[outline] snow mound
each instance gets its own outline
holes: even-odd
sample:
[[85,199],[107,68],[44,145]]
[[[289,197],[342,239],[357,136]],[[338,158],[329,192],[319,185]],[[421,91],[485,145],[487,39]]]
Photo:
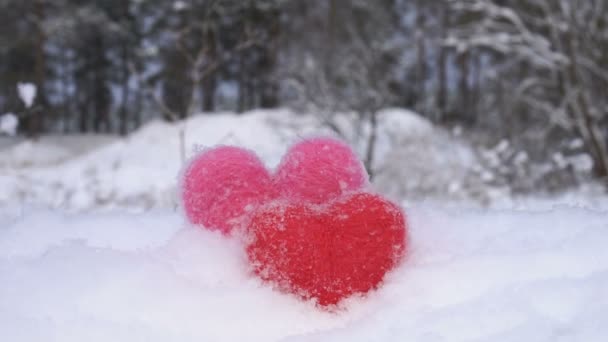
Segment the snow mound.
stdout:
[[462,201],[474,199],[487,204],[496,196],[505,194],[499,193],[500,189],[492,189],[487,182],[492,180],[489,173],[480,162],[473,148],[463,141],[449,135],[446,131],[433,127],[431,123],[415,114],[404,115],[402,110],[386,110],[379,113],[383,119],[385,139],[393,139],[390,143],[382,144],[390,148],[383,156],[384,162],[379,166],[374,180],[376,185],[385,193],[395,198],[406,198],[416,201],[431,198],[441,198],[445,200]]
[[40,211],[30,212],[0,227],[0,330],[5,339],[15,341],[291,341],[602,341],[608,334],[605,318],[608,312],[608,213],[572,208],[542,212],[484,211],[454,211],[425,207],[407,209],[411,227],[411,253],[406,261],[388,277],[383,287],[366,298],[352,298],[337,312],[322,311],[289,295],[276,292],[250,275],[242,247],[235,241],[224,238],[219,234],[190,227],[174,212],[163,210],[140,215],[124,214],[68,214]]
[[60,162],[69,158],[70,154],[68,150],[60,146],[54,146],[52,145],[43,147],[38,143],[30,141],[24,141],[13,147],[3,155],[5,167],[21,168],[33,166],[29,162],[33,161],[38,165],[47,165],[60,163]]
[[60,164],[70,159],[90,152],[106,144],[113,142],[116,138],[111,136],[103,135],[68,135],[64,136],[43,136],[35,140],[27,140],[17,141],[11,144],[5,142],[7,146],[3,147],[0,140],[0,169],[16,169],[42,167],[46,167]]
[[78,155],[55,165],[40,166],[48,163],[39,163],[40,155],[23,151],[22,143],[12,147],[10,155],[17,156],[11,159],[7,153],[8,165],[29,165],[18,159],[31,160],[31,168],[8,168],[0,177],[0,186],[6,190],[0,193],[0,203],[21,203],[78,210],[82,209],[126,207],[138,209],[147,209],[155,207],[172,207],[176,205],[175,189],[177,182],[177,175],[182,165],[182,145],[180,139],[180,131],[185,128],[185,153],[188,158],[200,147],[221,144],[244,146],[257,152],[265,161],[276,164],[280,159],[284,146],[285,136],[296,137],[292,127],[279,127],[271,120],[275,118],[286,121],[298,119],[289,111],[270,111],[266,112],[252,112],[248,115],[224,114],[195,116],[184,123],[173,124],[160,121],[152,121],[130,136],[82,155]]
[[[0,148],[0,207],[29,205],[76,210],[127,208],[138,211],[154,208],[174,208],[177,204],[176,196],[177,176],[184,161],[202,148],[220,144],[240,146],[255,151],[270,169],[277,166],[288,145],[307,137],[334,135],[315,115],[300,115],[288,110],[274,110],[258,110],[242,114],[220,113],[193,116],[184,122],[174,123],[152,121],[126,138],[90,136],[60,137],[43,137],[38,141],[26,141]],[[379,112],[377,138],[374,151],[373,182],[376,189],[398,201],[442,203],[465,203],[473,205],[498,203],[508,197],[508,190],[492,185],[493,174],[484,168],[473,147],[432,124],[415,113],[400,109],[387,109]],[[361,158],[365,156],[370,130],[369,123],[353,120],[353,114],[338,114],[334,117],[336,125]],[[0,145],[8,145],[4,140],[0,140]],[[185,138],[182,145],[181,132]]]

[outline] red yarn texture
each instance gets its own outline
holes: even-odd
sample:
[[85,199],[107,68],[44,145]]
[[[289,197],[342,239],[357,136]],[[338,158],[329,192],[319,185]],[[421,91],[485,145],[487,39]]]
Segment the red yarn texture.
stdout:
[[315,206],[302,203],[282,203],[276,202],[258,210],[251,219],[250,226],[251,240],[247,247],[247,254],[255,272],[264,280],[271,282],[284,291],[296,294],[306,299],[316,299],[318,304],[324,306],[332,305],[355,293],[366,293],[379,285],[388,271],[395,267],[405,253],[406,247],[406,225],[404,215],[398,207],[380,196],[366,193],[359,193],[344,198],[325,206]]
[[273,198],[274,194],[271,176],[263,164],[254,153],[244,149],[228,146],[222,146],[203,151],[188,165],[182,177],[182,201],[187,217],[192,223],[202,225],[209,229],[230,233],[233,229],[246,223],[245,218],[258,205]]

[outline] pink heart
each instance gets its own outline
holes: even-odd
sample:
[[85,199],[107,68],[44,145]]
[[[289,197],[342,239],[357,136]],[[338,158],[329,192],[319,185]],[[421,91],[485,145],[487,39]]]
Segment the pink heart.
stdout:
[[181,190],[182,204],[186,215],[193,224],[200,225],[213,230],[219,230],[228,234],[233,228],[242,224],[242,217],[257,204],[276,197],[273,192],[272,177],[258,157],[252,151],[230,146],[219,146],[211,149],[204,150],[192,159],[183,172],[181,180]]
[[340,141],[330,138],[316,138],[299,142],[292,146],[284,156],[274,175],[269,172],[257,156],[252,151],[230,146],[221,146],[202,151],[187,165],[181,179],[181,189],[182,203],[187,217],[192,223],[228,234],[235,228],[243,227],[252,211],[261,204],[274,199],[283,199],[287,201],[319,204],[333,199],[345,193],[358,190],[367,185],[368,177],[363,166],[349,146]]
[[330,138],[316,138],[302,141],[293,145],[284,156],[274,175],[276,187],[282,197],[294,201],[302,201],[315,204],[320,204],[337,197],[346,192],[358,190],[367,185],[368,175],[363,165],[349,146],[341,141]]

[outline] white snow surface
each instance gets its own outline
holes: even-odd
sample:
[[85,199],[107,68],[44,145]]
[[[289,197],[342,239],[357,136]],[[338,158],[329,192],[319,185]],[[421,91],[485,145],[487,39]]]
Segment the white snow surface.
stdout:
[[289,295],[279,293],[250,275],[240,241],[187,225],[178,213],[165,209],[140,214],[108,213],[84,214],[25,209],[20,216],[0,219],[0,336],[6,341],[375,341],[606,341],[608,331],[608,212],[566,207],[550,211],[450,210],[418,205],[406,208],[410,229],[411,247],[408,259],[387,277],[382,287],[365,298],[353,298],[331,313]]
[[[364,298],[349,298],[336,311],[325,311],[308,302],[277,292],[250,274],[241,242],[187,224],[176,206],[175,186],[181,166],[179,132],[184,126],[187,158],[198,148],[221,144],[233,144],[254,150],[270,168],[276,165],[290,143],[309,136],[330,134],[314,118],[283,110],[250,112],[242,115],[228,113],[196,116],[177,124],[154,121],[126,138],[102,136],[42,137],[36,141],[0,138],[0,339],[8,341],[471,341],[606,341],[608,334],[608,197],[593,184],[557,197],[514,199],[478,181],[486,173],[470,147],[410,111],[386,110],[381,113],[376,157],[377,175],[376,189],[405,204],[411,244],[408,259],[389,275],[381,288]],[[336,119],[362,156],[366,127],[351,127],[346,114]],[[476,193],[492,204],[486,210],[467,201]]]
[[[176,198],[177,176],[182,167],[180,129],[185,128],[185,156],[190,158],[197,149],[222,144],[242,146],[256,152],[270,169],[275,167],[290,144],[306,137],[333,134],[315,116],[298,114],[288,110],[258,110],[242,114],[219,113],[194,116],[181,123],[151,122],[125,138],[95,135],[44,136],[36,140],[21,140],[4,137],[0,139],[0,208],[31,206],[79,211],[124,208],[136,211],[163,208],[174,208],[178,202]],[[433,125],[429,121],[410,111],[399,109],[387,109],[379,112],[379,124],[374,165],[376,172],[374,183],[376,189],[396,200],[408,203],[438,203],[446,205],[517,207],[519,200],[514,201],[506,189],[486,184],[485,179],[492,180],[491,173],[483,166],[472,147],[462,140]],[[608,197],[599,187],[592,186],[564,195],[556,199],[554,195],[543,201],[543,206],[549,208],[557,203],[590,206],[596,208],[608,208]],[[336,123],[345,133],[347,140],[361,156],[365,156],[368,127],[354,125],[348,114],[336,115]]]
[[[74,210],[85,210],[101,208],[130,208],[138,210],[176,207],[177,176],[182,166],[181,154],[180,129],[185,128],[185,156],[190,157],[198,149],[219,144],[237,145],[255,151],[269,168],[276,166],[289,145],[307,137],[332,134],[330,129],[322,125],[314,116],[297,114],[288,110],[259,110],[243,114],[225,113],[195,116],[182,123],[152,122],[125,138],[115,138],[112,143],[105,142],[96,147],[90,142],[100,139],[86,136],[70,138],[44,137],[38,141],[25,141],[0,149],[0,205],[31,205]],[[466,186],[471,173],[481,169],[469,146],[462,141],[452,139],[419,115],[405,110],[387,109],[379,113],[380,125],[375,154],[379,189],[400,200],[403,194],[427,194],[460,199],[470,197]],[[346,133],[347,139],[361,156],[365,154],[366,126],[354,127],[347,114],[340,114],[336,120]],[[73,146],[91,146],[87,150]]]

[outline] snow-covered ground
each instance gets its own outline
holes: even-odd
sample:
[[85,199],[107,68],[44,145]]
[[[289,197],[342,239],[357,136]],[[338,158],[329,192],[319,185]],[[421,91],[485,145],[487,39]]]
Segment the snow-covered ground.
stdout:
[[349,299],[337,313],[318,310],[314,305],[274,291],[249,274],[241,245],[236,241],[186,224],[178,213],[168,210],[153,211],[143,214],[98,213],[74,214],[41,211],[27,214],[0,228],[0,336],[9,341],[382,341],[606,341],[608,331],[608,213],[573,208],[542,212],[450,210],[422,206],[407,208],[412,250],[407,260],[389,276],[382,288],[365,298]]
[[[608,329],[608,196],[592,184],[558,196],[512,198],[506,190],[492,185],[492,176],[469,145],[409,111],[387,110],[381,114],[376,159],[375,188],[404,204],[409,222],[412,249],[406,261],[390,274],[382,288],[365,298],[351,298],[336,312],[327,312],[291,296],[278,293],[250,275],[240,242],[188,225],[176,207],[175,186],[182,163],[179,131],[185,127],[185,155],[190,157],[197,148],[218,144],[236,144],[256,151],[269,167],[275,166],[289,143],[306,136],[332,133],[313,118],[282,110],[250,112],[244,115],[224,114],[197,116],[177,125],[154,121],[128,137],[44,137],[37,141],[0,140],[0,338],[9,341],[470,341],[606,341]],[[337,121],[363,156],[365,127],[349,127],[345,116]]]
[[[67,210],[114,209],[148,210],[154,208],[174,208],[177,202],[175,197],[178,173],[183,163],[182,152],[188,159],[198,148],[220,144],[233,144],[255,150],[270,168],[277,164],[289,143],[309,136],[333,134],[329,129],[312,116],[298,115],[287,110],[255,111],[240,115],[229,113],[195,116],[183,123],[173,124],[155,120],[124,139],[105,136],[47,136],[35,141],[0,141],[0,208],[44,207]],[[388,108],[379,114],[380,122],[374,162],[376,189],[404,203],[438,202],[442,205],[518,207],[521,200],[514,200],[507,189],[496,186],[492,172],[486,168],[473,148],[463,140],[451,135],[412,112]],[[545,207],[561,203],[608,208],[608,197],[596,187],[590,185],[586,188],[544,200]],[[346,114],[337,117],[336,122],[361,156],[365,156],[367,127],[354,125]],[[181,129],[185,129],[183,146],[180,140]],[[525,198],[526,204],[532,200]]]
[[[0,205],[31,205],[72,210],[80,210],[104,208],[129,208],[133,209],[170,208],[176,204],[175,191],[177,176],[182,164],[182,152],[189,158],[197,148],[219,144],[234,144],[254,150],[267,162],[276,164],[284,150],[286,141],[293,140],[299,134],[309,134],[320,131],[305,118],[300,118],[287,111],[254,112],[247,115],[223,114],[195,117],[184,123],[172,124],[160,121],[153,121],[126,138],[115,138],[112,143],[97,136],[92,143],[88,137],[73,137],[73,142],[57,141],[58,137],[47,137],[38,142],[25,141],[5,148],[0,152]],[[182,148],[179,131],[185,128],[185,140]],[[81,145],[80,149],[71,148],[74,145]]]

